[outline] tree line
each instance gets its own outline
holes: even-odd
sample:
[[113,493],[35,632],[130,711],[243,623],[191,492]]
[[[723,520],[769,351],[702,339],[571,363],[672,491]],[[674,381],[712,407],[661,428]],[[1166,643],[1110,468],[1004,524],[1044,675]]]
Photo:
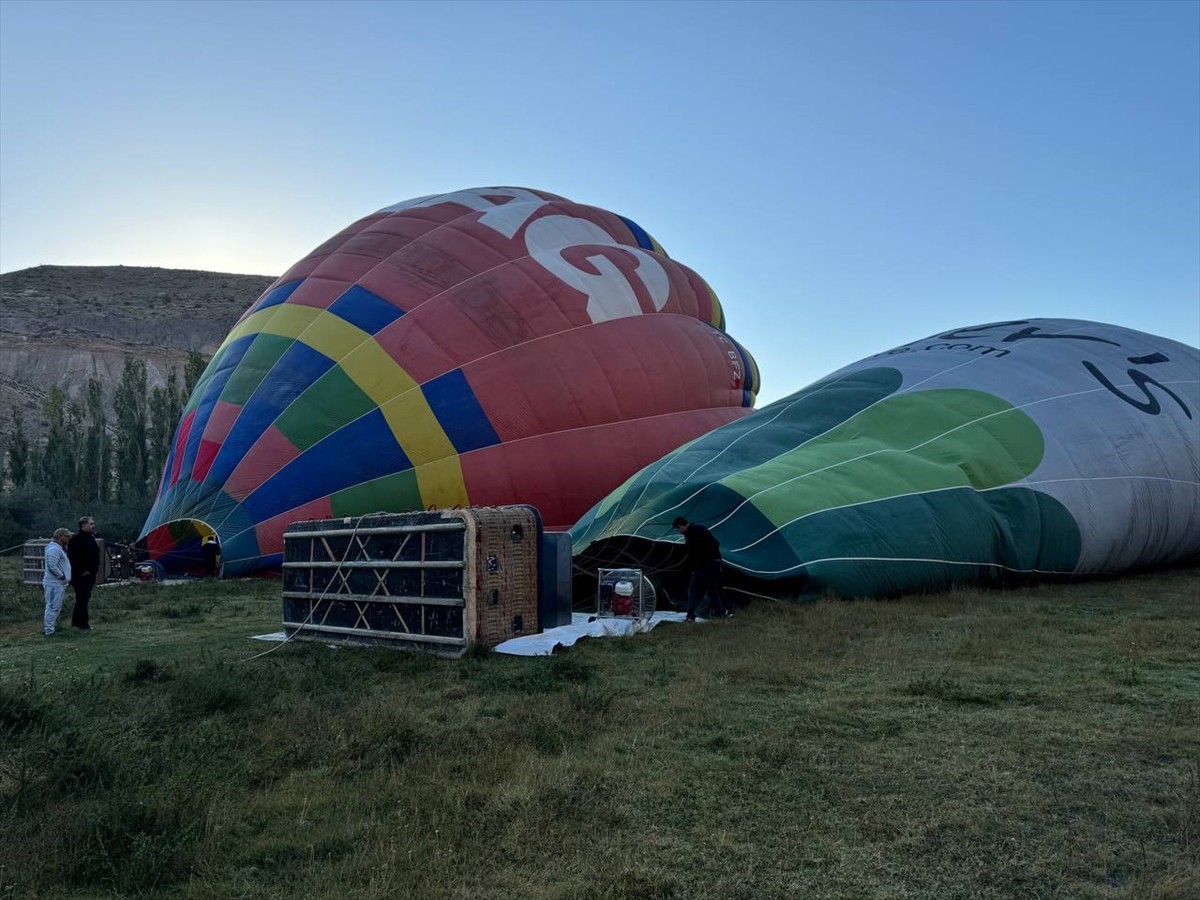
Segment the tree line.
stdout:
[[[59,386],[52,386],[41,401],[40,411],[45,433],[44,443],[31,439],[23,411],[15,407],[8,442],[7,471],[0,473],[0,549],[10,545],[18,533],[45,530],[46,510],[73,508],[88,510],[112,508],[123,532],[139,527],[148,510],[185,405],[207,364],[203,356],[192,350],[182,371],[172,367],[165,385],[149,389],[145,360],[126,358],[120,381],[112,393],[111,410],[104,402],[102,384],[90,377],[80,398],[72,401]],[[73,528],[73,520],[58,523]]]

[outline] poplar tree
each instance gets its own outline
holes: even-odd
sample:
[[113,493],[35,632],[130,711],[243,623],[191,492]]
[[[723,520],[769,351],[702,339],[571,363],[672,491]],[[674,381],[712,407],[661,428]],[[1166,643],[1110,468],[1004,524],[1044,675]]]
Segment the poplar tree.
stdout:
[[190,397],[207,366],[207,360],[198,351],[189,351],[183,374],[183,382],[181,394],[180,412]]
[[147,432],[147,375],[145,363],[141,359],[126,358],[121,380],[114,393],[113,404],[117,420],[115,446],[116,454],[116,498],[119,502],[140,501],[146,497],[148,490]]
[[13,422],[13,428],[9,441],[8,455],[9,459],[8,468],[14,488],[18,488],[29,482],[30,472],[30,449],[28,439],[25,433],[23,415],[19,408],[14,407],[12,416]]
[[178,383],[177,370],[173,367],[169,373],[165,387],[156,387],[151,392],[149,403],[148,446],[148,468],[151,476],[157,478],[161,473],[170,449],[171,442],[182,408]]
[[42,402],[42,409],[47,425],[47,441],[40,460],[39,481],[48,488],[52,496],[59,498],[69,498],[74,496],[76,487],[75,453],[72,431],[67,408],[66,394],[56,385],[50,388]]
[[109,496],[111,477],[111,444],[107,429],[107,421],[100,382],[94,378],[89,378],[87,385],[86,412],[86,434],[79,467],[80,499],[106,501]]
[[89,499],[89,491],[82,479],[82,475],[85,462],[85,450],[86,432],[83,409],[78,402],[68,400],[66,405],[65,426],[65,444],[69,452],[70,461],[67,494],[71,499],[78,500]]

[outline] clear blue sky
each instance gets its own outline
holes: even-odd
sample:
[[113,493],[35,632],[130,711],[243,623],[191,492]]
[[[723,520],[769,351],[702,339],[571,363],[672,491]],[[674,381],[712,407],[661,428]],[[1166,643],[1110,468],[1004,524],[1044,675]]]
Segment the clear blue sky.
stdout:
[[726,306],[730,332],[756,354],[764,376],[763,400],[774,400],[858,358],[937,331],[1004,318],[1062,316],[1108,321],[1200,344],[1200,3],[990,3],[308,3],[2,2],[0,6],[0,272],[46,263],[151,265],[278,275],[326,238],[365,213],[409,197],[479,185],[521,185],[552,191],[632,217],[713,285]]

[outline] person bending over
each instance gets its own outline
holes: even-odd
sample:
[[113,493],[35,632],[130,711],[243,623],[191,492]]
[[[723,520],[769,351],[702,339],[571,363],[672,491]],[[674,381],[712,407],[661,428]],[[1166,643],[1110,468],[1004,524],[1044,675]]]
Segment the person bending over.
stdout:
[[721,567],[722,561],[719,542],[707,527],[694,523],[689,523],[683,516],[674,518],[673,528],[684,537],[687,556],[687,567],[691,574],[689,585],[686,612],[687,621],[695,621],[696,613],[706,594],[709,598],[709,613],[711,617],[720,618],[730,615],[725,605],[721,577],[722,571]]

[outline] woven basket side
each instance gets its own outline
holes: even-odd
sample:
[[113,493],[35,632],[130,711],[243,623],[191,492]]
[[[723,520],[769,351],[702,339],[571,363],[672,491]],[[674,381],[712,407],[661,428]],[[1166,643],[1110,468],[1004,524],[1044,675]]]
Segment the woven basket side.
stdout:
[[537,630],[538,535],[536,517],[532,510],[521,507],[472,508],[477,523],[475,568],[476,590],[475,640],[482,646],[490,647],[516,636],[533,633]]

